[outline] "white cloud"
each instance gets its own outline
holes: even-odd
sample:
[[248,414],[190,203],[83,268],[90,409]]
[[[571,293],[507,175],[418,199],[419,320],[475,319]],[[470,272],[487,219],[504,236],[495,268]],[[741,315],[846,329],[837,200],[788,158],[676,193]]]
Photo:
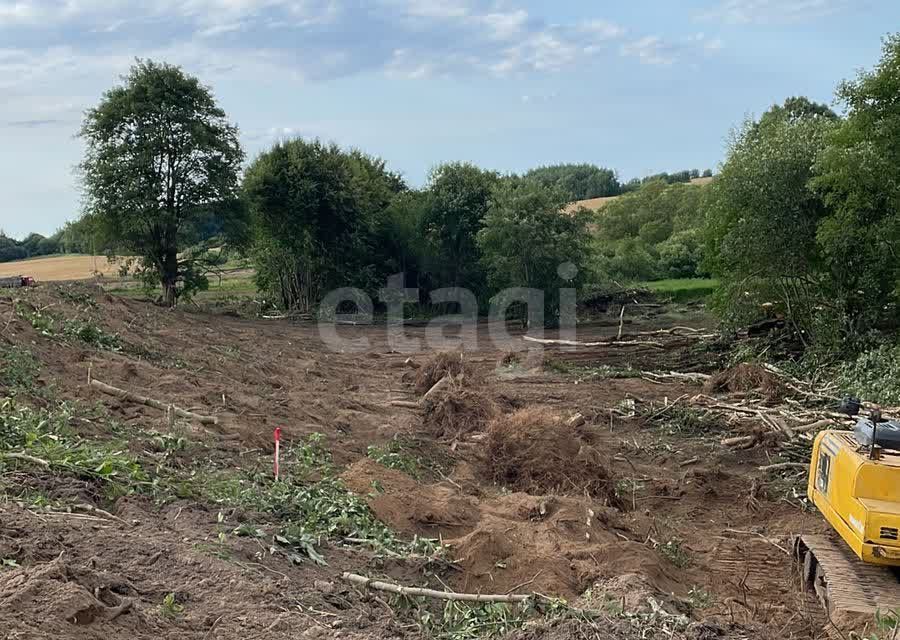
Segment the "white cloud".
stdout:
[[759,24],[804,22],[833,14],[851,6],[850,0],[723,0],[719,5],[701,13],[700,18],[717,20],[730,24]]
[[653,65],[670,65],[674,63],[677,57],[675,47],[666,43],[660,36],[647,36],[637,40],[626,43],[622,45],[621,50],[622,55],[636,57],[641,63]]

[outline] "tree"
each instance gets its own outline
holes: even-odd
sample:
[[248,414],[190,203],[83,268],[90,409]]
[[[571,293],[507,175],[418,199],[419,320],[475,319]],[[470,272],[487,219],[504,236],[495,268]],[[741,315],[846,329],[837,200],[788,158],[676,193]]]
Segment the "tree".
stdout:
[[761,117],[758,124],[759,127],[765,127],[772,123],[785,120],[792,122],[808,119],[821,118],[832,121],[838,120],[837,114],[825,104],[815,102],[803,96],[797,96],[786,99],[783,105],[772,105]]
[[900,33],[885,38],[881,59],[875,68],[839,85],[836,95],[846,108],[846,118],[829,132],[826,148],[820,157],[816,168],[820,175],[813,182],[814,187],[834,211],[818,230],[817,241],[833,285],[833,303],[840,309],[844,333],[859,334],[873,326],[896,321],[900,268],[897,257],[900,253],[900,101]]
[[[596,269],[602,277],[626,280],[650,280],[660,277],[691,277],[699,275],[699,258],[701,251],[690,231],[700,228],[702,217],[700,209],[704,188],[695,185],[678,183],[668,184],[661,179],[644,184],[636,191],[623,195],[603,208],[602,221],[598,224]],[[677,242],[669,242],[676,235],[680,238]],[[666,251],[665,261],[662,256],[664,246]]]
[[86,197],[86,211],[115,241],[120,249],[138,256],[145,276],[161,283],[163,304],[173,307],[179,295],[205,285],[205,275],[197,268],[204,256],[193,251],[180,256],[185,228],[212,203],[230,203],[237,197],[238,175],[243,158],[236,127],[229,123],[210,90],[179,67],[138,60],[120,85],[106,92],[99,105],[87,112],[80,133],[87,147],[81,167]]
[[[544,291],[545,319],[551,322],[558,315],[560,299],[559,292],[561,287],[576,287],[584,280],[588,249],[587,215],[584,209],[569,216],[561,212],[569,197],[560,190],[549,190],[532,181],[517,179],[504,180],[496,190],[477,241],[482,263],[487,271],[491,288],[495,291],[515,287],[535,288]],[[570,263],[578,269],[565,281],[560,275],[560,266]]]
[[761,126],[756,122],[748,121],[731,142],[726,160],[716,180],[708,188],[705,210],[707,221],[707,266],[723,281],[719,310],[736,323],[750,320],[760,313],[760,302],[776,302],[798,333],[808,344],[824,315],[815,310],[830,305],[821,269],[821,256],[815,241],[818,225],[829,214],[825,202],[809,188],[815,161],[824,148],[827,133],[833,125],[830,119],[814,116],[796,119],[789,118],[773,119]]
[[535,181],[545,188],[559,189],[569,202],[616,195],[621,194],[621,186],[614,171],[591,164],[562,164],[540,167],[527,172],[524,177]]
[[395,196],[406,188],[400,177],[386,170],[383,161],[355,151],[347,153],[335,145],[297,139],[279,143],[256,159],[246,172],[243,188],[244,199],[251,218],[253,238],[252,253],[256,262],[258,287],[276,297],[285,308],[311,311],[329,289],[338,287],[353,286],[375,291],[390,266],[377,243],[379,231],[385,223],[385,211]]
[[490,203],[493,190],[500,180],[496,173],[483,170],[469,163],[451,163],[439,166],[431,173],[427,189],[429,206],[423,222],[426,235],[437,249],[441,258],[439,281],[442,286],[470,288],[477,294],[483,291],[485,284],[485,276],[478,259],[476,235],[481,228]]

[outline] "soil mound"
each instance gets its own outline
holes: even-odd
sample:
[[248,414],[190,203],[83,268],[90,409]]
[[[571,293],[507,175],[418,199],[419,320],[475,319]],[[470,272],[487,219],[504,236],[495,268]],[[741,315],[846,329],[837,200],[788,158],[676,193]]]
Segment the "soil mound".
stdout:
[[784,393],[784,386],[778,377],[759,365],[747,363],[741,363],[714,375],[705,385],[704,390],[708,393],[718,393],[729,392],[733,393],[757,391],[767,398],[774,399],[780,398]]
[[599,451],[587,444],[577,430],[567,426],[561,417],[546,408],[524,408],[510,415],[499,417],[490,423],[486,441],[487,466],[492,480],[496,483],[518,491],[537,494],[556,492],[563,493],[585,494],[602,499],[609,505],[618,505],[613,480]]
[[[394,529],[408,535],[435,537],[467,533],[477,522],[479,517],[477,502],[474,498],[459,496],[453,487],[441,484],[423,485],[404,473],[384,467],[370,459],[363,459],[349,467],[341,476],[349,489],[367,498],[367,503],[377,518]],[[373,492],[373,485],[378,487],[378,492]]]
[[470,434],[484,431],[490,421],[500,413],[494,400],[483,392],[468,388],[456,378],[447,391],[441,394],[435,401],[428,404],[425,410],[423,424],[427,432],[433,437],[443,440],[455,440]]
[[417,370],[414,382],[415,390],[420,394],[424,394],[443,378],[449,375],[455,377],[462,375],[464,380],[468,383],[478,380],[478,376],[472,365],[465,361],[463,352],[441,352],[432,357],[427,363]]

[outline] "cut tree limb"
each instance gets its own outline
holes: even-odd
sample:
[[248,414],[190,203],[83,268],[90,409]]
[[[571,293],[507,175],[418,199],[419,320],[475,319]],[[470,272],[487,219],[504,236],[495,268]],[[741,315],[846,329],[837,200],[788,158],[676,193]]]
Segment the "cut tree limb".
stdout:
[[588,342],[580,342],[569,340],[542,339],[529,336],[523,336],[523,340],[540,344],[580,347],[619,346],[648,346],[656,348],[664,348],[664,344],[654,341],[637,341],[615,340]]
[[342,580],[370,589],[406,596],[415,596],[454,601],[520,603],[528,600],[533,596],[527,595],[480,594],[470,593],[460,593],[434,590],[425,588],[409,587],[373,580],[367,577],[350,573],[343,573]]
[[203,424],[218,424],[218,418],[214,416],[207,416],[191,412],[169,404],[122,389],[106,384],[95,379],[90,380],[90,386],[106,394],[111,395],[120,399],[141,404],[155,408],[164,412],[168,412],[170,407],[174,414],[188,419],[195,420]]
[[808,470],[810,466],[806,463],[786,462],[784,463],[780,463],[758,467],[758,471],[769,472],[787,470]]
[[51,466],[49,462],[45,460],[24,453],[10,452],[8,453],[0,453],[0,457],[7,459],[21,460],[27,462],[46,468]]

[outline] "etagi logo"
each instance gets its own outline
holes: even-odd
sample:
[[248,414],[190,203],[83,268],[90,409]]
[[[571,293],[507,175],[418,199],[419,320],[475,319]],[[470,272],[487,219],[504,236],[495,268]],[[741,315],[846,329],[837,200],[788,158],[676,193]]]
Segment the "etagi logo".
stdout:
[[[390,276],[386,287],[379,290],[378,297],[386,309],[385,327],[387,343],[392,351],[411,354],[427,350],[477,350],[487,328],[487,339],[495,348],[504,349],[514,340],[507,319],[511,316],[519,316],[532,337],[542,338],[549,319],[557,327],[560,339],[574,342],[576,338],[576,288],[564,286],[551,292],[531,287],[514,287],[505,289],[491,297],[487,318],[479,318],[478,298],[471,290],[460,287],[441,288],[430,292],[428,299],[432,305],[456,311],[433,318],[426,325],[423,337],[409,336],[405,326],[404,309],[407,304],[418,304],[421,299],[419,288],[406,288],[404,274]],[[358,288],[346,287],[330,291],[320,303],[317,324],[320,337],[328,349],[340,353],[363,352],[370,349],[370,338],[364,335],[352,337],[339,334],[338,325],[371,325],[375,323],[375,303],[366,292]],[[579,271],[573,263],[563,263],[556,271],[563,282],[572,282]],[[553,295],[553,318],[546,318],[547,300]],[[346,308],[354,309],[353,313],[341,313]],[[448,338],[448,329],[454,330],[452,339]]]

